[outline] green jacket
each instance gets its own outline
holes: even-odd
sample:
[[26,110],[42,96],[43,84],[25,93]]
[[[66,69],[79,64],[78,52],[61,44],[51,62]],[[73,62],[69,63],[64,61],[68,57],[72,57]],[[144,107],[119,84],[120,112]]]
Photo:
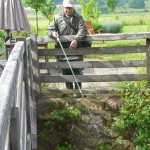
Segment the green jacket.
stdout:
[[[68,17],[63,13],[62,13],[55,17],[47,30],[47,33],[49,37],[53,38],[52,36],[52,32],[57,31],[60,36],[65,35],[75,35],[74,39],[75,38],[78,41],[83,40],[85,39],[87,35],[87,31],[84,19],[83,18],[83,17],[74,10],[73,15]],[[72,29],[69,25],[67,25],[63,18],[63,16],[66,17],[77,31],[77,32]]]

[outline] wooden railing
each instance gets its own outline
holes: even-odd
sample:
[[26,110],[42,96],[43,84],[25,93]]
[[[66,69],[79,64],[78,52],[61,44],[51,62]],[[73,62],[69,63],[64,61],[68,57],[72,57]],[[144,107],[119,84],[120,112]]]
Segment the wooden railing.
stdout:
[[0,80],[0,150],[30,150],[37,149],[37,143],[36,138],[37,140],[36,125],[36,108],[35,95],[33,83],[34,78],[33,75],[33,67],[32,63],[31,54],[32,46],[30,38],[24,39],[26,38],[21,38],[16,40],[18,41],[15,45],[10,55],[2,74]]
[[[146,73],[135,73],[135,72],[128,74],[108,74],[110,73],[103,75],[99,74],[95,75],[94,74],[90,75],[76,75],[77,80],[80,82],[102,82],[133,81],[146,80],[150,83],[150,62],[149,64],[150,58],[150,33],[131,33],[129,34],[101,34],[89,35],[86,40],[89,41],[113,41],[126,40],[128,43],[128,40],[136,40],[143,39],[145,44],[141,45],[134,45],[111,47],[105,47],[101,44],[97,47],[84,48],[70,49],[65,49],[67,55],[101,55],[122,54],[127,55],[125,54],[140,53],[145,53],[146,55],[146,59],[142,60],[138,59],[140,58],[136,58],[133,60],[108,60],[102,61],[104,60],[92,61],[83,61],[79,62],[75,61],[74,62],[70,62],[73,69],[74,68],[118,68],[118,72],[119,72],[119,68],[137,67],[146,67],[147,69]],[[74,76],[70,75],[53,75],[53,76],[49,74],[39,74],[40,79],[40,83],[58,83],[71,82],[75,82]],[[39,64],[38,65],[40,70],[45,69],[60,69],[69,68],[68,64],[65,62],[56,62],[49,60],[49,62],[38,62]],[[37,54],[40,55],[36,57],[39,57],[63,55],[63,53],[60,49],[50,48],[48,49],[38,49]],[[56,41],[47,37],[38,37],[37,41],[39,42],[37,43],[52,43],[56,42]],[[61,42],[70,41],[75,37],[73,36],[63,36],[59,38]]]
[[[75,81],[72,75],[54,75],[52,76],[49,71],[46,75],[39,72],[42,71],[40,70],[70,68],[66,62],[56,62],[47,59],[48,56],[52,56],[63,55],[63,53],[60,49],[50,48],[46,48],[48,43],[53,43],[56,41],[47,37],[37,37],[34,33],[29,38],[25,39],[23,38],[17,39],[18,42],[16,43],[14,48],[13,48],[0,79],[0,150],[4,150],[8,149],[15,150],[37,149],[37,139],[36,116],[36,100],[41,91],[40,83],[56,83],[73,82]],[[109,60],[101,61],[103,60],[93,61],[85,61],[77,62],[79,61],[70,62],[73,69],[74,68],[118,68],[118,73],[120,68],[129,67],[143,67],[147,68],[145,73],[135,73],[135,72],[128,74],[107,74],[103,75],[99,74],[95,75],[76,75],[77,80],[81,82],[101,82],[124,81],[132,81],[147,80],[150,84],[150,33],[139,33],[135,34],[103,34],[91,35],[87,37],[86,41],[108,41],[129,40],[144,39],[145,44],[139,46],[135,45],[122,46],[114,47],[103,47],[100,44],[99,47],[82,48],[72,49],[65,49],[66,54],[77,55],[101,55],[120,54],[143,53],[147,55],[145,60],[137,58],[133,60]],[[61,42],[66,41],[71,41],[75,36],[63,36],[59,38]],[[46,57],[46,62],[39,61],[41,57]],[[44,49],[39,49],[38,46],[44,45]]]

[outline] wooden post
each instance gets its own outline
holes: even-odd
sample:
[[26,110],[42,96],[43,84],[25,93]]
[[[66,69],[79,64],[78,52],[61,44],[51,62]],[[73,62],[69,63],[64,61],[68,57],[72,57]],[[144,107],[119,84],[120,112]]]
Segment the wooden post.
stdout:
[[[30,109],[32,115],[31,118],[31,132],[33,133],[31,133],[32,149],[36,150],[37,148],[37,122],[36,113],[37,115],[36,110],[36,103],[35,98],[36,100],[38,96],[39,96],[41,91],[40,86],[40,78],[39,61],[38,49],[37,42],[37,36],[36,34],[32,34],[30,35],[31,41],[31,52],[32,62],[33,78],[33,90],[34,92],[32,96],[31,94],[32,99],[34,99],[32,102]],[[33,96],[35,97],[32,97]]]
[[32,34],[30,35],[31,41],[31,52],[32,58],[33,76],[33,89],[35,93],[36,96],[38,97],[41,91],[40,86],[40,73],[39,66],[39,62],[38,58],[39,60],[38,51],[37,40],[37,36],[36,34]]
[[[36,105],[36,99],[34,93],[36,92],[33,92],[33,88],[30,88],[30,92],[31,90],[30,95],[31,103],[30,107],[31,115],[31,135],[32,145],[32,149],[37,149],[37,120]],[[30,87],[33,87],[33,83],[31,82],[33,82],[33,78],[32,69],[33,69],[31,59],[32,59],[31,52],[31,45],[27,48],[28,52],[28,63],[30,67],[29,68],[29,75],[30,83]]]
[[28,69],[29,71],[28,66],[27,57],[28,53],[27,55],[26,44],[26,39],[24,38],[17,38],[17,41],[24,41],[24,49],[25,47],[23,58],[24,67],[23,74],[23,79],[25,82],[25,88],[26,102],[27,117],[27,132],[30,133],[31,133],[31,120],[30,116],[31,118],[30,105],[30,96],[29,83],[28,78],[29,76]]
[[36,107],[36,101],[34,95],[35,93],[32,92],[33,89],[32,88],[33,84],[32,86],[32,79],[33,79],[31,74],[32,70],[31,72],[31,67],[34,68],[30,65],[32,64],[30,59],[31,59],[30,50],[30,46],[27,47],[26,39],[22,39],[25,43],[25,50],[23,59],[24,65],[24,83],[26,83],[22,85],[24,85],[24,90],[25,94],[21,94],[24,95],[26,98],[26,102],[27,118],[27,133],[31,133],[31,137],[32,149],[37,149],[37,124]]
[[147,64],[147,80],[150,85],[150,39],[146,39],[146,50]]
[[10,121],[10,135],[11,141],[10,139],[11,149],[14,150],[20,150],[20,126],[19,113],[19,109],[17,107],[13,107],[12,110],[12,115]]

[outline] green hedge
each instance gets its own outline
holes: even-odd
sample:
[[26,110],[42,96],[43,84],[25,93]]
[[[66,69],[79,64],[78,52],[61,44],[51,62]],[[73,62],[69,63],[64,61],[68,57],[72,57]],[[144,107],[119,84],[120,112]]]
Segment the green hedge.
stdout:
[[110,22],[105,22],[101,24],[102,28],[104,33],[121,33],[123,28],[123,23],[118,21],[112,21]]

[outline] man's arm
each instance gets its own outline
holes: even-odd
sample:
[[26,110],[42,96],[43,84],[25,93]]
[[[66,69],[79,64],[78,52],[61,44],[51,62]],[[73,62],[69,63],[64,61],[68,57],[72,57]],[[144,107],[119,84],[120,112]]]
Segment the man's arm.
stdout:
[[86,38],[87,34],[87,30],[85,22],[82,16],[79,17],[78,27],[78,31],[76,35],[75,34],[75,38],[77,41],[84,40]]
[[55,21],[55,17],[47,30],[47,33],[50,38],[57,38],[59,36],[57,30],[56,24]]

